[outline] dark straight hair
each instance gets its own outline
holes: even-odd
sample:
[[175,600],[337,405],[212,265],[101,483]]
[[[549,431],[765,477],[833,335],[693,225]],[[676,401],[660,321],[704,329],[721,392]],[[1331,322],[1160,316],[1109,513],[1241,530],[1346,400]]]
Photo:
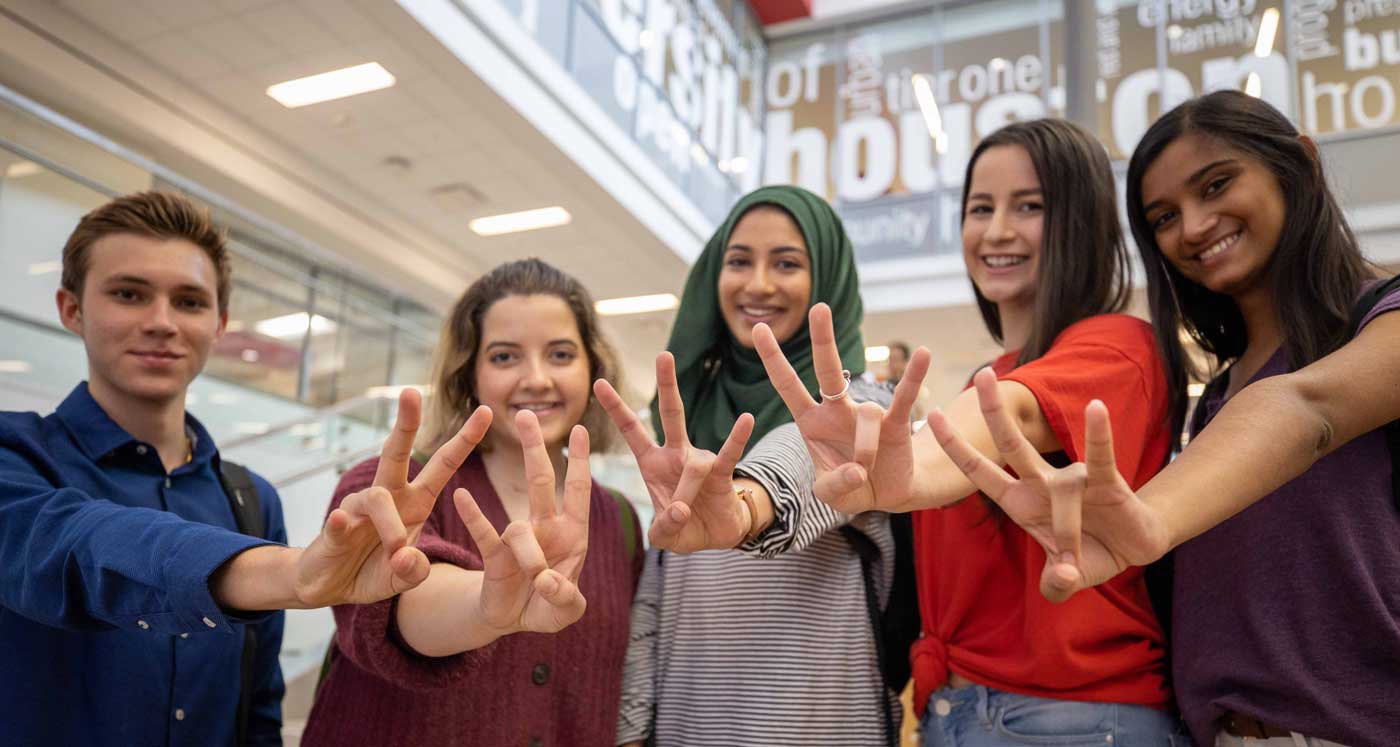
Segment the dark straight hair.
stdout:
[[[1208,137],[1262,164],[1277,177],[1285,202],[1285,219],[1279,242],[1264,269],[1284,336],[1283,347],[1293,368],[1304,367],[1338,348],[1347,341],[1349,314],[1366,280],[1374,275],[1325,180],[1316,152],[1289,120],[1268,103],[1237,91],[1220,91],[1189,100],[1170,111],[1151,126],[1134,151],[1129,164],[1126,189],[1129,223],[1145,266],[1153,328],[1165,360],[1174,433],[1181,433],[1188,400],[1186,389],[1190,374],[1205,379],[1242,355],[1248,343],[1244,319],[1233,299],[1187,279],[1163,256],[1144,210],[1142,182],[1146,172],[1170,143],[1192,132]],[[1198,371],[1186,355],[1180,337],[1182,329],[1215,359],[1211,371]]]
[[[1048,118],[1010,124],[980,141],[968,162],[962,196],[962,214],[965,218],[973,171],[980,156],[993,146],[1020,146],[1028,153],[1041,186],[1045,210],[1031,335],[1019,354],[1017,365],[1022,365],[1045,355],[1058,335],[1071,325],[1092,316],[1124,310],[1129,298],[1130,262],[1117,212],[1115,184],[1107,152],[1089,132],[1066,120]],[[991,336],[999,343],[1004,339],[998,308],[972,284],[981,315]]]

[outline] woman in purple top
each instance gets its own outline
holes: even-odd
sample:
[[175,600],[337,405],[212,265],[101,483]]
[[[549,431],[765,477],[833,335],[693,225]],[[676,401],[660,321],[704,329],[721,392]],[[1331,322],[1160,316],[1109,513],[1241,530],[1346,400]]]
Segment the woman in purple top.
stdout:
[[1400,516],[1385,426],[1400,418],[1400,313],[1400,283],[1386,283],[1365,259],[1326,183],[1315,144],[1268,104],[1237,92],[1218,92],[1183,103],[1151,127],[1131,158],[1127,188],[1130,223],[1145,263],[1156,334],[1178,395],[1172,414],[1178,428],[1185,418],[1188,363],[1179,336],[1184,330],[1213,358],[1215,378],[1198,405],[1190,447],[1134,495],[1113,467],[1108,413],[1100,402],[1088,406],[1086,462],[1058,471],[1039,461],[1001,409],[987,375],[979,375],[985,415],[1019,480],[974,456],[944,422],[934,423],[938,437],[976,482],[1039,540],[1048,553],[1041,589],[1053,600],[1174,551],[1171,646],[1176,697],[1196,741],[1202,745],[1309,745],[1392,747],[1400,742]]
[[[631,600],[642,557],[639,529],[626,501],[588,478],[589,433],[596,445],[609,434],[607,420],[590,395],[591,381],[604,377],[616,382],[613,351],[601,337],[591,299],[577,281],[537,259],[505,263],[475,282],[458,301],[439,342],[427,428],[419,445],[426,451],[455,432],[474,407],[495,415],[481,447],[462,464],[442,492],[455,500],[439,500],[416,541],[433,565],[422,586],[379,604],[337,606],[336,652],[303,734],[305,744],[366,745],[611,745],[615,734]],[[332,504],[374,479],[378,460],[366,461],[344,474]]]

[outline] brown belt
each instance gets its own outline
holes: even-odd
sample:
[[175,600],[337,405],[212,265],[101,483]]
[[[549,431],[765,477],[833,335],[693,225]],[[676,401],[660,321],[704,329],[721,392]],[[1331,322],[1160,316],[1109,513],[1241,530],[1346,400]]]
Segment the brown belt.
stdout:
[[1278,728],[1262,722],[1255,718],[1234,712],[1227,712],[1223,720],[1223,730],[1229,734],[1238,737],[1259,738],[1288,737],[1293,734],[1290,730]]

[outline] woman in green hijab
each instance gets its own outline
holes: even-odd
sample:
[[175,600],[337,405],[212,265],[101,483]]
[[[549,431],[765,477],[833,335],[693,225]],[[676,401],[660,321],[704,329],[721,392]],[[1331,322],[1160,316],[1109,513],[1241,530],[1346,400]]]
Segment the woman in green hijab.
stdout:
[[[884,685],[867,605],[887,598],[895,547],[885,513],[843,516],[812,498],[813,469],[801,438],[754,350],[752,327],[761,322],[771,327],[814,397],[818,395],[807,318],[812,305],[826,302],[833,312],[833,344],[853,378],[863,372],[862,311],[853,251],[839,218],[823,199],[802,188],[764,187],[740,199],[691,269],[666,353],[658,357],[653,423],[666,442],[657,446],[605,381],[594,388],[636,456],[658,513],[649,534],[653,547],[634,602],[617,743],[670,745],[787,743],[886,745],[897,732],[897,695]],[[856,377],[847,388],[853,398],[883,400],[884,391]],[[868,579],[855,544],[875,548]]]

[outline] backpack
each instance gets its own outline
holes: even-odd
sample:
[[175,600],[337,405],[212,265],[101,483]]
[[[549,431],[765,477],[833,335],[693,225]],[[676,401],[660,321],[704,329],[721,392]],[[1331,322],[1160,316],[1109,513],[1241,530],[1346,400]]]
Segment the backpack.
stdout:
[[[909,653],[911,647],[921,634],[921,621],[916,583],[912,516],[907,513],[889,514],[889,523],[895,550],[894,566],[888,603],[882,612],[875,580],[880,558],[879,548],[866,534],[849,525],[842,526],[839,531],[859,557],[863,576],[867,611],[874,639],[878,664],[885,686],[897,694],[903,691],[912,675]],[[888,698],[882,698],[886,740],[892,746],[897,745],[899,736],[894,727],[894,718]]]
[[[1400,288],[1400,274],[1389,279],[1378,282],[1362,294],[1361,298],[1353,309],[1349,321],[1350,336],[1355,337],[1360,331],[1361,322],[1384,297]],[[1394,420],[1383,427],[1391,459],[1392,473],[1392,492],[1397,508],[1400,508],[1400,420]]]
[[[259,493],[250,473],[244,466],[225,460],[220,461],[219,481],[231,507],[239,533],[264,539],[266,532]],[[246,743],[251,710],[257,647],[257,634],[254,625],[244,625],[244,638],[241,657],[239,694],[236,715],[236,744],[241,745]]]

